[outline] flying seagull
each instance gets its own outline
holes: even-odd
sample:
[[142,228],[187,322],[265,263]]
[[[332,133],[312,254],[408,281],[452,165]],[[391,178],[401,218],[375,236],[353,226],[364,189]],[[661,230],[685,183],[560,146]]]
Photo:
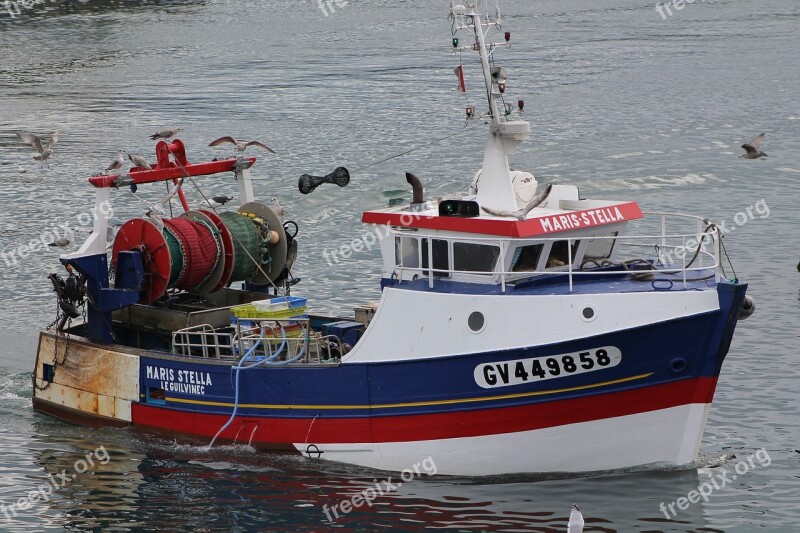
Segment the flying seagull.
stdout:
[[521,221],[524,221],[530,211],[545,201],[551,192],[553,184],[551,183],[541,192],[534,197],[525,207],[514,212],[506,211],[498,211],[484,207],[481,208],[487,213],[493,216],[506,217],[514,217]]
[[274,206],[273,210],[275,214],[282,218],[283,217],[287,214],[287,210],[280,204],[277,198],[278,197],[272,197],[272,202]]
[[60,141],[60,133],[58,132],[53,133],[47,141],[43,142],[43,138],[41,137],[25,131],[19,131],[15,133],[22,141],[36,149],[37,154],[33,155],[33,159],[42,163],[43,165],[52,156],[53,152],[52,147]]
[[255,146],[264,149],[269,152],[274,154],[275,152],[270,148],[261,142],[253,140],[251,141],[238,140],[230,136],[224,136],[213,141],[208,145],[212,147],[224,144],[234,144],[236,152],[240,152],[242,153],[250,146]]
[[134,154],[128,154],[128,157],[133,164],[137,167],[144,168],[148,170],[152,170],[151,166],[144,157]]
[[182,128],[173,128],[171,129],[167,129],[159,131],[150,136],[150,140],[169,139],[175,136],[182,131]]
[[583,531],[585,522],[579,508],[576,504],[573,504],[571,508],[570,517],[569,519],[567,533],[582,533]]
[[[32,156],[33,159],[40,162],[40,163],[45,164],[52,155],[53,151],[48,147],[42,151]],[[47,163],[48,169],[49,167],[49,163]]]
[[126,152],[123,150],[118,150],[116,157],[106,169],[105,168],[106,172],[111,171],[118,170],[122,168],[125,163],[125,156]]
[[19,131],[15,134],[24,142],[32,146],[40,153],[53,146],[60,141],[60,132],[53,133],[47,141],[43,143],[43,137],[35,135],[29,132],[23,131]]
[[760,146],[766,134],[761,133],[746,143],[740,146],[747,152],[741,156],[748,159],[753,159],[764,158],[768,155],[760,150]]
[[233,196],[215,196],[201,202],[201,206],[206,207],[214,208],[215,209],[221,207],[229,201],[233,200]]

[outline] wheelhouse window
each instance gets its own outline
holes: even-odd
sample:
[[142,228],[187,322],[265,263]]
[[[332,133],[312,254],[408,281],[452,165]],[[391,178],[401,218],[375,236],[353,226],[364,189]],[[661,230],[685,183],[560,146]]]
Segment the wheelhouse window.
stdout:
[[511,264],[511,272],[527,272],[536,270],[544,245],[542,244],[536,244],[516,248]]
[[481,244],[458,242],[453,242],[453,267],[454,271],[470,272],[493,272],[500,253],[499,247],[495,246]]
[[[568,265],[570,261],[570,255],[569,244],[567,240],[561,240],[553,242],[546,264],[546,268],[555,268]],[[572,242],[571,253],[572,262],[574,262],[576,258],[576,253],[581,242],[577,240]]]
[[[434,277],[448,277],[450,268],[449,255],[449,244],[447,240],[436,239],[432,239],[432,252],[433,258],[432,265]],[[427,269],[429,265],[428,252],[428,239],[424,238],[421,241],[422,268]],[[423,269],[423,274],[427,275],[428,271]]]
[[609,259],[611,256],[616,237],[618,236],[618,232],[614,232],[604,238],[600,238],[588,239],[584,252],[584,260],[590,260],[599,261]]
[[408,268],[419,268],[419,239],[408,237],[395,237],[395,260],[396,266]]

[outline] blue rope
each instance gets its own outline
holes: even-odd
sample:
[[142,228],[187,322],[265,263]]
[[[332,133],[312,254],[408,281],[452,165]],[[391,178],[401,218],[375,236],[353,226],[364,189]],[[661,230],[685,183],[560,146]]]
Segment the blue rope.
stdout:
[[[241,370],[248,370],[262,365],[271,363],[283,350],[286,346],[287,342],[285,329],[279,324],[281,332],[282,340],[281,344],[277,351],[270,357],[244,367],[243,363],[249,358],[262,342],[261,338],[255,343],[231,370],[235,371],[234,392],[234,407],[231,415],[229,419],[220,429],[215,435],[206,449],[210,449],[213,445],[218,437],[228,428],[235,418],[238,411],[239,401],[239,378]],[[288,363],[294,361],[305,352],[305,346],[302,351],[295,357],[282,363]]]

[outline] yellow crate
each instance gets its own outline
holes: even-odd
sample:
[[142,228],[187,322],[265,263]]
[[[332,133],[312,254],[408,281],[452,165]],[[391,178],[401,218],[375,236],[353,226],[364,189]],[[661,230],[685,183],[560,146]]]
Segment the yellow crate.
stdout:
[[273,311],[258,311],[255,306],[251,304],[245,304],[247,305],[236,306],[231,308],[231,312],[238,318],[263,319],[278,319],[291,318],[305,314],[307,307],[302,307],[285,309]]

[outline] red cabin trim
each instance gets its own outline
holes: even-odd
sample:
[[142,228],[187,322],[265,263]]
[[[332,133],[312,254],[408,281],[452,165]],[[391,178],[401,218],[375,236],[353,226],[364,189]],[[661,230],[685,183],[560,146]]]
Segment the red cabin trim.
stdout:
[[637,202],[627,202],[608,206],[543,216],[521,221],[514,219],[449,217],[429,216],[411,212],[391,213],[376,211],[364,211],[362,218],[363,223],[430,229],[468,233],[494,235],[506,237],[531,237],[545,235],[562,231],[599,227],[620,222],[634,220],[643,218],[643,214]]

